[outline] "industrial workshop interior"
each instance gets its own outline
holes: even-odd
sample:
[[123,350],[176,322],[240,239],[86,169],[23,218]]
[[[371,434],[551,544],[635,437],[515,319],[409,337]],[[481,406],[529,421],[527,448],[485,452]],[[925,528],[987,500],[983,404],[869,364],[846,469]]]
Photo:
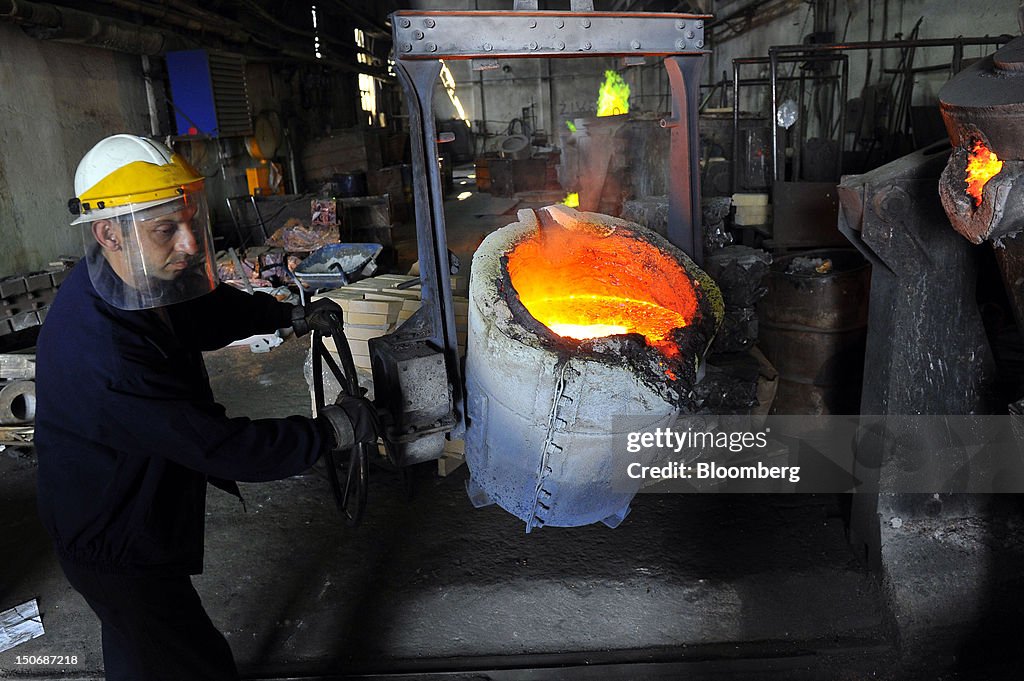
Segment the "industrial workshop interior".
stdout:
[[[656,679],[821,681],[1019,679],[1024,641],[1024,254],[1024,3],[1008,0],[436,0],[397,2],[248,0],[0,0],[0,680]],[[155,233],[173,239],[175,254],[157,263]]]

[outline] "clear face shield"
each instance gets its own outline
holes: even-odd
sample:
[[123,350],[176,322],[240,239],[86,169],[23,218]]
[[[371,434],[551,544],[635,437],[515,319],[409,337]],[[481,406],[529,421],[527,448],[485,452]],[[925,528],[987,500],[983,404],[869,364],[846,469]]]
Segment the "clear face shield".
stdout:
[[185,191],[182,195],[169,201],[129,204],[127,212],[108,218],[83,223],[83,237],[90,276],[97,291],[110,304],[120,309],[137,310],[163,306],[185,301],[211,292],[218,284],[209,220],[209,213],[204,191],[201,187]]

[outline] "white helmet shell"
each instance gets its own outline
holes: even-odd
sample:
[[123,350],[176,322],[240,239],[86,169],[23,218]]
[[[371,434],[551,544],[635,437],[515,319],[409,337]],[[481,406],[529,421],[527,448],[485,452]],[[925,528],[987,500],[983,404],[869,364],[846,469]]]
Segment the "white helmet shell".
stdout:
[[141,161],[160,166],[170,164],[173,153],[164,145],[149,139],[129,134],[118,134],[103,139],[87,152],[78,165],[75,176],[75,195],[81,196],[111,173],[133,162]]
[[181,195],[183,187],[203,179],[177,155],[164,145],[151,139],[129,134],[118,134],[103,139],[87,152],[79,164],[75,174],[75,211],[79,216],[70,224],[76,224],[115,217],[129,212],[131,203],[136,210],[157,206]]

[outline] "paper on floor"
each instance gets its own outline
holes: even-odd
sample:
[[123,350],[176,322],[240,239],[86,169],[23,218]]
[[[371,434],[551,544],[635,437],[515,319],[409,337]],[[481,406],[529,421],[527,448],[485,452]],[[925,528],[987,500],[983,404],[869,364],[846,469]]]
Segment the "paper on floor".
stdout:
[[29,640],[43,635],[44,631],[36,599],[32,600],[0,613],[0,652],[8,650]]

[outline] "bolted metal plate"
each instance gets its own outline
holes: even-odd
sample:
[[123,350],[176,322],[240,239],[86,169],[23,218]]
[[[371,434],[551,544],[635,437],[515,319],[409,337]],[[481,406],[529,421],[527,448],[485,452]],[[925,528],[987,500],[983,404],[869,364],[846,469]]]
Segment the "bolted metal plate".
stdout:
[[647,13],[499,12],[480,11],[431,13],[404,11],[393,13],[392,20],[396,55],[401,59],[553,57],[582,56],[704,54],[704,15],[655,13]]

